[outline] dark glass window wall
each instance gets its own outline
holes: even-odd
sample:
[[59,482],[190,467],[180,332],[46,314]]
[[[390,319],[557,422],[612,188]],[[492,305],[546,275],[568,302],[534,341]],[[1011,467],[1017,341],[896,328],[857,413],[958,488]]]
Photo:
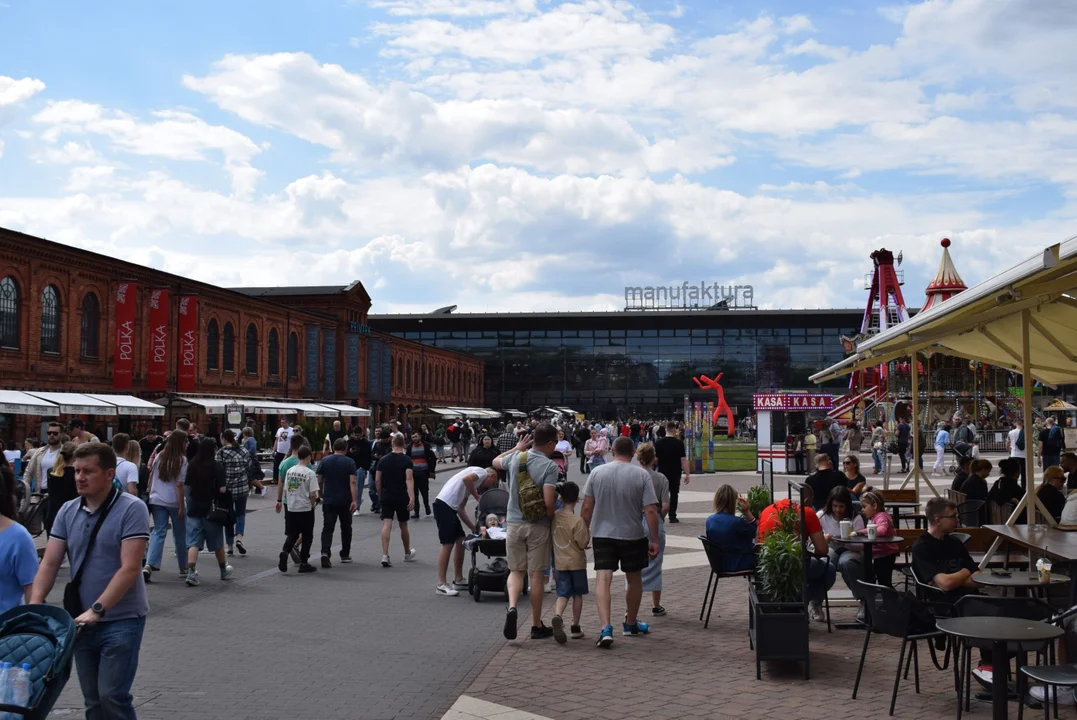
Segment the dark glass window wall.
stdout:
[[[627,414],[667,416],[681,408],[686,393],[694,400],[713,399],[713,391],[699,391],[691,377],[722,372],[727,401],[743,414],[750,408],[752,394],[766,389],[817,390],[808,377],[843,358],[840,334],[852,335],[860,320],[860,311],[827,311],[820,313],[791,312],[700,314],[575,314],[514,317],[510,315],[370,316],[371,326],[403,338],[469,354],[485,361],[485,405],[493,408],[531,410],[543,405],[568,406],[582,412],[612,417]],[[822,387],[837,393],[845,392],[848,380],[839,380]],[[513,324],[539,326],[546,329],[502,329]],[[691,327],[722,324],[726,327]]]

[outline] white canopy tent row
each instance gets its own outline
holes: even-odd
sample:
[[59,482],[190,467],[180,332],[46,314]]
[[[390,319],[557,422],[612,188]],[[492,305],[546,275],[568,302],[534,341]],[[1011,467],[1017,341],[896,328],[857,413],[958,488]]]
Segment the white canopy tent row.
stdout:
[[94,393],[50,392],[0,390],[0,413],[41,416],[78,415],[127,416],[158,417],[165,415],[166,407],[129,395],[117,395]]
[[341,403],[325,403],[312,401],[279,399],[274,400],[223,397],[178,396],[172,399],[173,406],[199,407],[208,415],[226,415],[228,406],[241,405],[245,414],[286,415],[301,413],[309,417],[325,417],[329,418],[350,417],[369,417],[371,412],[367,409]]
[[[1022,375],[1023,418],[1026,430],[1032,428],[1033,379],[1048,385],[1077,382],[1077,350],[1072,339],[1077,337],[1077,237],[1049,247],[1029,259],[859,344],[854,355],[810,378],[817,383],[907,356],[911,362],[913,417],[919,418],[919,389],[917,365],[919,355],[939,352],[1010,369]],[[1026,492],[1005,524],[1013,525],[1028,505],[1031,524],[1035,524],[1038,511],[1052,527],[1057,524],[1035,495],[1035,454],[1029,451],[1026,456]],[[938,495],[915,461],[902,487],[913,480],[918,492],[920,478]],[[913,432],[914,457],[919,457],[919,432]],[[987,562],[1002,540],[996,540],[983,562]]]

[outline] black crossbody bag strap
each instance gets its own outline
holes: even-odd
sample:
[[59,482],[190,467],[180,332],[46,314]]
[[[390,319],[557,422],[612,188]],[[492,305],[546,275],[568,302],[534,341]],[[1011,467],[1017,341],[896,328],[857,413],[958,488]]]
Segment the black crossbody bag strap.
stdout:
[[118,495],[120,491],[114,488],[103,511],[91,532],[82,561],[74,576],[65,587],[64,594],[64,607],[73,618],[81,614],[85,610],[81,606],[80,589],[82,575],[93,549],[98,534],[104,522],[119,499]]

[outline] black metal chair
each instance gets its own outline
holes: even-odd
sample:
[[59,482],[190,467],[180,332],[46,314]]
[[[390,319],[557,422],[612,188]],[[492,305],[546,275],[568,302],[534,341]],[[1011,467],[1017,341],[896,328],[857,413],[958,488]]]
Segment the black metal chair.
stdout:
[[[1049,622],[1055,615],[1054,610],[1044,602],[1035,598],[986,596],[982,595],[965,595],[953,605],[957,617],[981,617],[985,616],[1006,617]],[[956,663],[958,699],[958,720],[961,716],[961,696],[964,689],[964,709],[969,712],[971,705],[971,649],[993,649],[993,641],[963,641],[959,645]],[[1053,662],[1053,643],[1031,643],[1012,643],[1007,645],[1007,655],[1014,652],[1017,657],[1017,686],[1022,702],[1027,691],[1022,673],[1022,657],[1029,652],[1036,652],[1038,662],[1042,653],[1048,663]],[[1008,662],[1008,657],[991,659],[993,663]]]
[[[1045,720],[1049,718],[1048,705],[1049,699],[1053,705],[1054,719],[1058,719],[1058,687],[1077,688],[1077,664],[1051,665],[1025,666],[1021,668],[1019,672],[1028,678],[1041,683],[1047,687],[1043,704]],[[1064,621],[1077,613],[1077,605],[1049,618],[1047,622],[1061,626]],[[1023,718],[1024,702],[1019,705],[1019,720]]]
[[711,570],[701,609],[700,620],[704,621],[704,612],[706,616],[704,627],[708,627],[718,583],[721,578],[751,578],[755,573],[755,569],[732,572],[725,572],[723,558],[727,556],[744,557],[750,555],[754,563],[755,555],[724,549],[713,543],[705,536],[701,535],[697,537],[702,543],[708,558]]
[[981,527],[983,523],[983,519],[980,512],[987,502],[983,500],[967,500],[957,506],[957,512],[960,524],[964,527]]
[[930,621],[930,612],[914,597],[885,586],[857,581],[865,603],[869,626],[866,633],[852,698],[856,700],[870,638],[873,633],[885,634],[902,640],[889,711],[890,716],[894,715],[897,694],[904,665],[907,673],[906,652],[909,651],[914,670],[915,692],[920,693],[918,653],[919,640],[930,640],[943,635]]

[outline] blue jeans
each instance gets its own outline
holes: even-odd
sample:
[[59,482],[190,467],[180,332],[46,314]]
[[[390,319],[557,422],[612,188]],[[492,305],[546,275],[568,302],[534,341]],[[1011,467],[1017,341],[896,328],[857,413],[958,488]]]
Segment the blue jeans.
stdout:
[[119,620],[100,622],[94,625],[84,627],[76,642],[74,653],[79,681],[84,698],[87,720],[135,720],[136,716],[130,692],[138,666],[139,654],[146,618],[131,618]]
[[245,514],[249,495],[245,493],[238,497],[232,496],[233,507],[236,515],[236,521],[234,525],[226,524],[225,529],[226,544],[230,547],[232,546],[236,535],[243,536],[245,528]]
[[186,521],[178,517],[178,508],[156,505],[149,505],[154,524],[149,544],[147,555],[147,564],[154,568],[161,568],[165,538],[167,534],[169,519],[172,524],[173,538],[179,570],[184,573],[187,569],[186,534]]
[[808,569],[806,578],[808,599],[812,602],[822,602],[827,591],[835,584],[837,569],[833,563],[828,563],[826,558],[810,557],[808,565]]
[[[367,473],[368,487],[369,496],[373,507],[374,508],[380,507],[379,498],[376,488],[376,473],[372,471],[369,472],[363,471]],[[359,479],[357,474],[357,484]]]
[[[357,484],[357,506],[356,511],[361,510],[363,495],[363,489],[366,483],[367,477],[367,470],[362,468],[357,468],[356,472]],[[374,474],[370,472],[371,481],[372,483]]]
[[883,457],[884,451],[881,449],[874,449],[873,447],[872,452],[874,467],[876,473],[881,472],[883,468]]

